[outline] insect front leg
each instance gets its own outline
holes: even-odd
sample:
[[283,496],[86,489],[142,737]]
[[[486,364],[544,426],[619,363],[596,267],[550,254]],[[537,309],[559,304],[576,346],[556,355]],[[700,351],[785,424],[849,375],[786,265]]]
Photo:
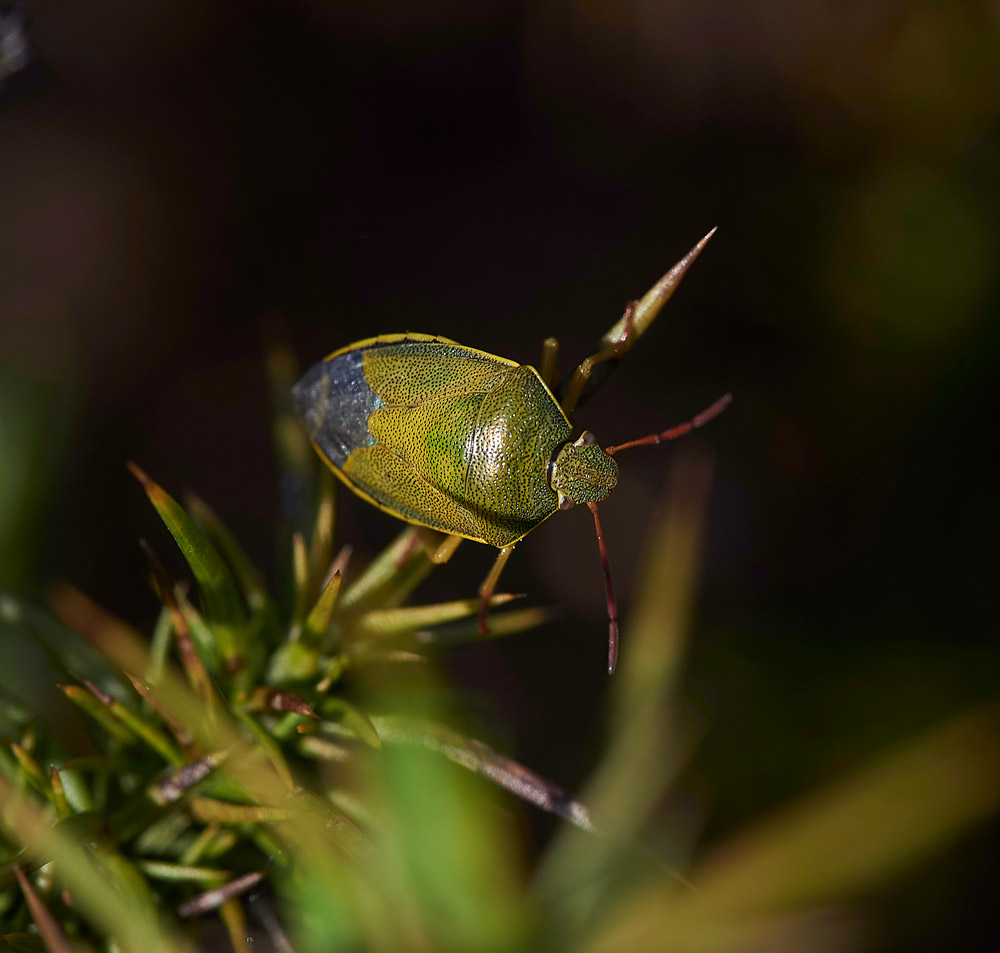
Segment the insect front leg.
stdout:
[[568,417],[575,408],[589,379],[594,366],[621,356],[632,346],[630,340],[633,328],[635,311],[639,302],[634,300],[627,304],[621,322],[623,326],[620,336],[610,343],[605,344],[599,351],[586,358],[578,365],[571,378],[562,401],[562,408]]
[[489,600],[493,594],[500,576],[505,565],[514,549],[514,543],[501,549],[490,571],[479,588],[478,592],[480,599],[478,618],[478,630],[481,635],[486,635],[488,631],[486,623],[486,616]]
[[[591,355],[581,362],[572,375],[562,381],[556,391],[564,411],[568,415],[599,388],[620,358],[636,343],[649,328],[665,304],[670,298],[688,270],[714,233],[713,228],[637,302],[633,302],[621,319],[605,333],[595,347]],[[591,373],[595,367],[604,364],[600,371],[592,377]]]

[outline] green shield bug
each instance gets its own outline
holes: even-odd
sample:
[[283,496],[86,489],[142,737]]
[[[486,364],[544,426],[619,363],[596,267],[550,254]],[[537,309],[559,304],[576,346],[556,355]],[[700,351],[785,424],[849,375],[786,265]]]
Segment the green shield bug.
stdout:
[[293,404],[317,452],[351,491],[398,518],[448,535],[431,558],[444,562],[464,537],[501,550],[480,589],[479,626],[485,634],[486,606],[515,544],[555,512],[584,502],[593,514],[605,581],[609,620],[609,672],[614,672],[618,649],[618,620],[608,558],[596,506],[617,486],[618,466],[613,454],[623,449],[668,441],[699,427],[719,414],[732,398],[727,394],[686,423],[603,450],[588,430],[573,439],[569,416],[596,388],[651,323],[713,233],[713,229],[639,301],[635,301],[561,386],[555,386],[556,341],[546,340],[540,370],[439,337],[415,333],[380,335],[341,348],[310,368],[293,389]]

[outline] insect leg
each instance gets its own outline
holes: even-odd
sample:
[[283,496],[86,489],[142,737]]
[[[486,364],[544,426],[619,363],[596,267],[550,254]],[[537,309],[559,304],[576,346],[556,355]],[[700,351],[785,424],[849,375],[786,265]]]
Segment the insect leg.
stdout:
[[433,564],[442,564],[447,562],[462,541],[463,537],[455,535],[447,535],[426,527],[417,527],[417,536],[418,544],[424,551]]
[[[715,232],[713,228],[646,293],[633,309],[634,315],[629,319],[628,312],[606,332],[593,348],[590,356],[569,376],[561,381],[555,392],[567,414],[592,396],[608,377],[622,356],[631,349],[649,328],[680,283],[687,271]],[[625,334],[627,319],[632,320],[632,328]],[[600,365],[600,370],[592,376],[591,372],[596,365]]]
[[495,589],[502,571],[514,548],[514,543],[501,549],[490,571],[479,588],[478,592],[480,599],[478,619],[478,630],[481,635],[486,635],[488,631],[486,623],[486,616],[489,600]]
[[610,564],[599,518],[596,503],[587,504],[593,515],[603,571],[605,579],[607,604],[609,620],[609,643],[608,670],[609,674],[613,674],[617,665],[619,637],[619,629],[617,616],[616,599],[611,575]]
[[434,551],[427,553],[434,564],[441,564],[447,562],[461,543],[464,537],[452,534],[445,537]]
[[563,411],[569,416],[575,408],[594,367],[606,361],[618,358],[630,348],[630,339],[633,329],[634,317],[638,302],[633,300],[626,305],[622,320],[623,327],[619,336],[611,342],[606,344],[597,352],[584,359],[575,370],[562,400]]
[[555,386],[558,371],[557,363],[559,343],[555,337],[547,337],[543,343],[539,372],[543,381],[550,389]]

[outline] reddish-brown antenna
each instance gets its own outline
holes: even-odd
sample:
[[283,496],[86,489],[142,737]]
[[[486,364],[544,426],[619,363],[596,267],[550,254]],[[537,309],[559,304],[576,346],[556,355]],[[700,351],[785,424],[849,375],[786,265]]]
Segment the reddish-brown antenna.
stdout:
[[732,394],[727,393],[689,421],[675,426],[664,431],[606,448],[606,453],[612,455],[621,450],[644,445],[655,445],[675,439],[703,426],[721,413],[732,401]]
[[[606,453],[612,455],[621,450],[644,445],[653,445],[672,440],[699,428],[719,415],[732,402],[732,395],[727,393],[689,421],[659,432],[618,445],[606,448]],[[612,579],[609,560],[596,504],[588,501],[588,506],[593,515],[606,587],[606,593],[609,622],[609,646],[608,667],[609,675],[615,671],[618,656],[619,634],[616,600]]]

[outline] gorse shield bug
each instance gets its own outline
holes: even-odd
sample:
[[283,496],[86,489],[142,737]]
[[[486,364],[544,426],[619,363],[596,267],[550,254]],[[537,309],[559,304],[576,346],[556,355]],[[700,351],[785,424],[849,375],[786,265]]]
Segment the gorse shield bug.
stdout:
[[611,494],[619,479],[614,453],[635,446],[665,442],[701,426],[722,411],[732,398],[727,394],[689,422],[603,450],[588,430],[573,439],[569,415],[603,380],[612,367],[646,330],[711,236],[711,231],[639,301],[630,303],[623,316],[560,387],[554,387],[557,342],[546,340],[540,370],[438,337],[415,333],[381,335],[348,345],[311,367],[293,389],[293,404],[319,454],[350,489],[379,508],[403,520],[449,534],[431,557],[444,562],[463,538],[495,546],[501,551],[480,589],[479,629],[485,633],[486,608],[501,572],[516,543],[555,512],[584,502],[593,514],[605,579],[609,619],[609,673],[615,669],[618,647],[618,621],[610,569],[596,504]]

